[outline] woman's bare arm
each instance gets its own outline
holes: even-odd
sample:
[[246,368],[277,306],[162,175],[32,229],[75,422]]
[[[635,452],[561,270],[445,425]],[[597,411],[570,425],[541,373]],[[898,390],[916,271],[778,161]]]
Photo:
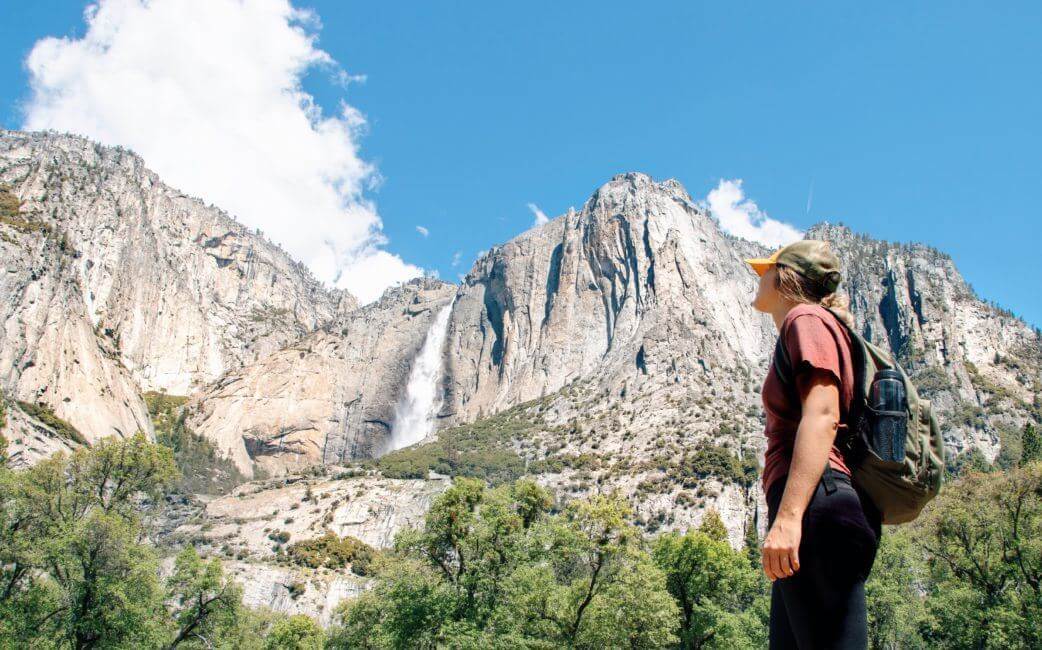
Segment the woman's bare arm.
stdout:
[[803,515],[826,465],[830,449],[836,436],[840,414],[838,381],[833,373],[817,368],[811,368],[810,372],[800,376],[798,384],[802,406],[802,415],[795,440],[793,454],[786,484],[776,518],[764,542],[762,557],[764,571],[771,580],[787,577],[799,569],[798,549],[800,541]]

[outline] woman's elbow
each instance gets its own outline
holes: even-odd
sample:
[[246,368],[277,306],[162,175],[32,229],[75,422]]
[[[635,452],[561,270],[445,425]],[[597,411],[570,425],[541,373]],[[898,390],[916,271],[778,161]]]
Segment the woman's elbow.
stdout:
[[839,421],[839,414],[830,410],[823,410],[818,412],[804,415],[804,419],[809,420],[811,425],[809,428],[823,437],[832,440],[836,437],[838,431]]

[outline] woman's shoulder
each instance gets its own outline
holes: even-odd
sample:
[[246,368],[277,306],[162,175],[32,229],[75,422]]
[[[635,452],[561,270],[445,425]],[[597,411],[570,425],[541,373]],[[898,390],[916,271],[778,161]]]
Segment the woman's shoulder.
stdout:
[[835,314],[825,307],[819,304],[801,303],[790,309],[783,320],[781,331],[781,335],[784,339],[786,348],[801,347],[812,341],[823,340],[831,340],[845,347],[849,347],[851,341],[850,336],[843,324]]
[[815,317],[829,323],[835,320],[835,316],[826,308],[820,304],[804,303],[800,303],[790,309],[786,314],[782,322],[783,327],[789,324],[798,317],[807,315]]

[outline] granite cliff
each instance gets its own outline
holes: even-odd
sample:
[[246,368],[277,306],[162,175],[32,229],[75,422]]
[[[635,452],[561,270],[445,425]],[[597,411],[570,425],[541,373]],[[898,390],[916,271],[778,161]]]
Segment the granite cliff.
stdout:
[[302,266],[261,235],[242,226],[220,210],[164,185],[139,157],[119,148],[103,147],[81,138],[55,134],[0,131],[0,184],[8,201],[0,241],[3,342],[0,348],[0,384],[8,397],[44,406],[80,431],[89,442],[106,435],[127,435],[152,429],[139,393],[153,389],[186,395],[216,380],[227,371],[287,345],[354,308],[357,303],[348,293],[324,289]]

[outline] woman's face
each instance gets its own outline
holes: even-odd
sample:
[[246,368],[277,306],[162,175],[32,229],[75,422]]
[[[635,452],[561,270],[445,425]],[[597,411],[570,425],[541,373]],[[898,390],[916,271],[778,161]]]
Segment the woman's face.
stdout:
[[767,270],[759,279],[759,284],[757,294],[750,304],[759,311],[769,313],[776,311],[782,301],[781,296],[776,287],[777,267],[772,264]]

